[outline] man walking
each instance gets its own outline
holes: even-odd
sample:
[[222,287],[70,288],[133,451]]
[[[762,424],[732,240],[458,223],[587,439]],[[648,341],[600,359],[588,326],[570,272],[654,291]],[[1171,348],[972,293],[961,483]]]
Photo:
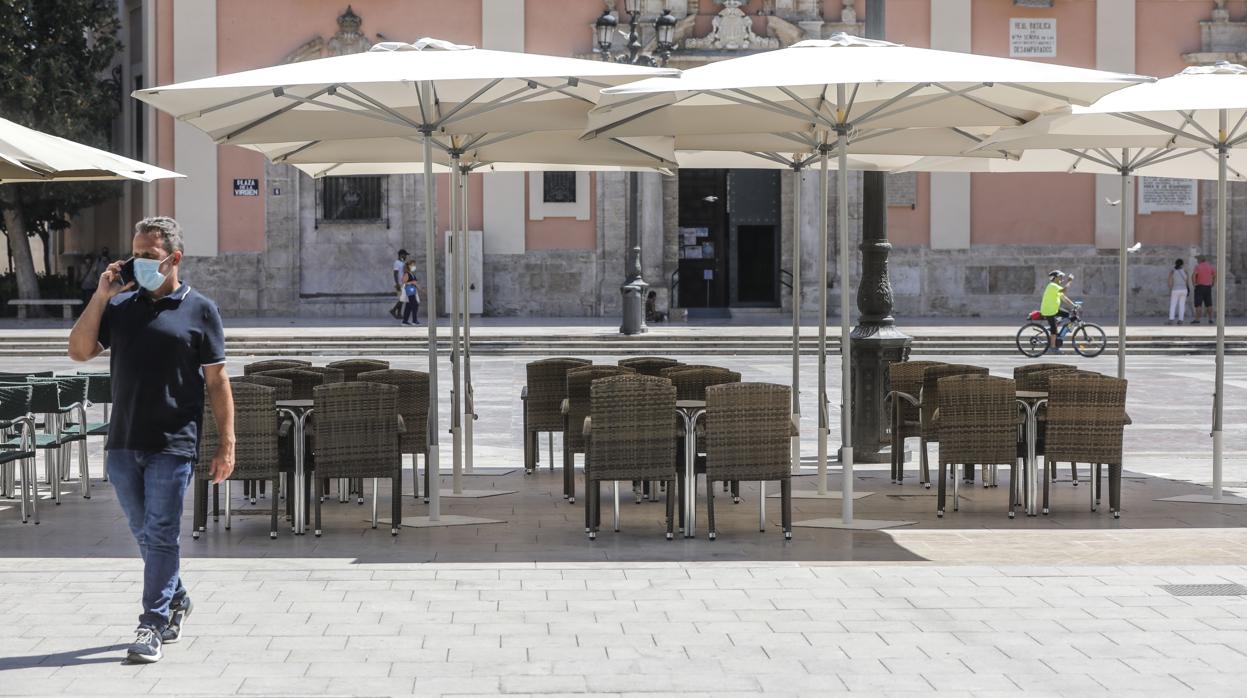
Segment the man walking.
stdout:
[[111,347],[113,410],[106,448],[107,470],[144,562],[142,608],[135,640],[127,650],[129,662],[150,663],[161,660],[163,644],[177,642],[193,607],[180,575],[180,531],[184,498],[196,459],[206,391],[216,418],[221,441],[209,468],[214,484],[226,480],[233,470],[235,442],[232,393],[226,372],[222,321],[215,304],[179,280],[178,273],[183,254],[182,230],[175,220],[165,217],[146,218],[134,226],[132,278],[129,262],[112,262],[100,276],[97,289],[70,334],[68,355],[76,361],[88,361]]
[[1210,263],[1205,255],[1198,255],[1196,265],[1192,273],[1192,281],[1194,288],[1193,304],[1194,308],[1194,317],[1191,324],[1198,324],[1201,314],[1201,306],[1205,311],[1208,324],[1215,324],[1213,309],[1212,291],[1216,278],[1216,267]]
[[404,320],[404,316],[403,311],[406,300],[406,296],[403,279],[405,271],[408,253],[404,248],[397,251],[397,258],[393,264],[393,277],[394,287],[397,294],[397,299],[395,304],[389,311],[392,316],[397,320]]

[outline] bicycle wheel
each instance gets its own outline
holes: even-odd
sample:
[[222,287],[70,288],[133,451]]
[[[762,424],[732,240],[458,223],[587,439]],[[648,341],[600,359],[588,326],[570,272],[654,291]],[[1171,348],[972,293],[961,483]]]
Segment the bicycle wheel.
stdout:
[[1020,327],[1016,337],[1016,344],[1019,351],[1024,355],[1031,358],[1041,357],[1047,350],[1049,346],[1049,331],[1043,324],[1032,322]]
[[1073,347],[1078,354],[1085,357],[1092,358],[1102,353],[1106,346],[1106,334],[1100,326],[1092,323],[1084,323],[1072,331],[1070,336]]

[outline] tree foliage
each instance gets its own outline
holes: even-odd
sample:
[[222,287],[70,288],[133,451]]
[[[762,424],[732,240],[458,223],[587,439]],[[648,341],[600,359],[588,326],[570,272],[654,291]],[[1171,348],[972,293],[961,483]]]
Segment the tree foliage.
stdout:
[[[122,88],[114,63],[121,47],[118,37],[117,0],[0,0],[0,116],[39,130],[109,151],[113,123],[121,108]],[[28,234],[40,234],[46,240],[49,231],[67,227],[66,217],[120,194],[120,187],[115,182],[35,183],[0,186],[0,207],[19,217]]]

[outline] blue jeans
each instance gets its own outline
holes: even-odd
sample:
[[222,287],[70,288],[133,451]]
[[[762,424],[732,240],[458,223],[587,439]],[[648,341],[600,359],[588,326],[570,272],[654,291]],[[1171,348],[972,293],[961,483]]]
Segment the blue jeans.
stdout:
[[418,323],[418,317],[419,301],[416,295],[408,295],[403,316],[403,321],[407,322]]
[[192,475],[192,461],[186,456],[125,450],[109,450],[106,455],[108,474],[144,561],[143,610],[138,623],[161,631],[170,621],[171,606],[181,603],[187,593],[180,576],[180,531],[184,497]]

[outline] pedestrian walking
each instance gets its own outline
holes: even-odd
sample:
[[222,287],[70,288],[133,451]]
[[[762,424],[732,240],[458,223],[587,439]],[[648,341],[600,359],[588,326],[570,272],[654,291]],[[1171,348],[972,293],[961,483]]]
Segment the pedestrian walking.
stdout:
[[69,356],[76,361],[88,361],[110,348],[113,409],[105,450],[107,471],[144,563],[142,609],[134,642],[126,649],[129,662],[154,663],[163,657],[162,645],[179,641],[193,607],[180,572],[180,532],[184,499],[197,455],[205,398],[211,401],[220,436],[218,449],[211,459],[210,474],[213,484],[225,481],[233,471],[235,442],[232,392],[226,375],[223,326],[216,304],[179,280],[179,266],[184,254],[181,225],[169,217],[144,218],[135,227],[131,260],[111,262],[99,278],[96,292],[69,334]]
[[1184,267],[1184,260],[1179,258],[1175,260],[1174,266],[1169,273],[1168,282],[1170,293],[1168,324],[1180,324],[1185,321],[1185,310],[1187,298],[1190,287],[1190,278]]
[[1214,324],[1212,292],[1216,277],[1216,267],[1203,255],[1198,255],[1196,265],[1193,270],[1192,276],[1193,288],[1193,304],[1194,308],[1192,324],[1198,324],[1201,314],[1201,307],[1204,309],[1208,324]]
[[109,260],[104,257],[97,257],[88,254],[83,260],[83,269],[80,281],[80,290],[83,310],[88,305],[99,284],[99,278],[103,271],[103,266],[108,264]]
[[406,297],[406,308],[403,314],[402,325],[418,325],[418,313],[420,302],[421,287],[416,276],[416,262],[412,259],[406,266],[403,277],[403,291]]
[[392,273],[394,287],[396,294],[396,302],[389,312],[394,319],[399,320],[403,318],[403,307],[406,300],[406,295],[403,286],[404,284],[403,279],[408,253],[405,249],[399,249],[397,253],[397,257],[393,264]]

